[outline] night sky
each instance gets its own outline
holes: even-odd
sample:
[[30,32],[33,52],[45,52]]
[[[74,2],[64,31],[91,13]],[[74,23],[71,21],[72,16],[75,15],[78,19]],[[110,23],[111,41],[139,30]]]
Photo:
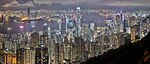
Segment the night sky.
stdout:
[[85,2],[89,4],[98,5],[113,6],[150,6],[150,0],[0,0],[0,7],[8,7],[23,6],[21,5],[26,6],[34,6],[34,4],[47,4],[58,3],[67,5],[68,4],[73,4],[84,3]]

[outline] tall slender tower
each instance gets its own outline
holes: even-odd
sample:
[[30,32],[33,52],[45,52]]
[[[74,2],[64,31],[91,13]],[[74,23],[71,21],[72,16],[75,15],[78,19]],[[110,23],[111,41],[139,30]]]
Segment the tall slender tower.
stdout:
[[61,31],[61,26],[62,20],[60,18],[58,21],[59,27],[59,31]]
[[123,32],[124,23],[123,18],[123,14],[121,9],[120,14],[120,32]]
[[65,25],[66,30],[66,34],[68,33],[67,29],[68,31],[68,27],[67,23],[69,22],[69,18],[67,16],[66,21],[66,27]]
[[118,14],[116,17],[116,28],[118,34],[120,31],[120,16]]
[[80,11],[80,7],[77,7],[77,15],[76,22],[77,32],[77,36],[80,36],[81,28],[81,16]]
[[135,42],[135,29],[134,24],[135,26],[136,17],[134,16],[133,15],[130,19],[130,23],[131,21],[130,25],[131,35],[131,41],[132,43]]

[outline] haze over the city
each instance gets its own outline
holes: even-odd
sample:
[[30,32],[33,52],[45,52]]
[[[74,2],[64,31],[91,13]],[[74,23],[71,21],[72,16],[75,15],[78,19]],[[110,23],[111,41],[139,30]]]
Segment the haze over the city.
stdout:
[[31,1],[37,4],[50,4],[54,3],[69,4],[73,4],[85,2],[92,3],[97,3],[94,5],[103,5],[118,6],[149,6],[150,0],[1,0],[2,3],[1,4],[2,6],[7,4],[11,4],[11,2],[17,1],[18,3],[16,4],[21,4]]
[[[51,4],[57,4],[67,6],[65,5],[69,5],[71,7],[76,5],[77,6],[81,6],[85,5],[88,9],[88,7],[90,8],[94,7],[107,6],[125,6],[123,7],[128,6],[150,6],[150,0],[0,0],[1,4],[0,2],[0,8],[8,8],[6,9],[14,8],[14,7],[18,8],[21,7],[19,8],[30,7],[36,7],[43,8],[38,6],[42,6],[44,7],[44,6],[48,6],[49,7],[53,5]],[[56,9],[57,7],[59,5],[56,5]],[[46,7],[44,8],[48,8]],[[87,5],[89,6],[86,6]]]

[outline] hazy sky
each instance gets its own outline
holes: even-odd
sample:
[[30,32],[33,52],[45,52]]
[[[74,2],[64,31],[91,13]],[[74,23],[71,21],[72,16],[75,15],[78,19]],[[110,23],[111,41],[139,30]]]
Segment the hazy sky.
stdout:
[[[85,2],[95,5],[100,5],[115,6],[150,6],[150,0],[0,0],[0,6],[6,7],[13,6],[34,6],[33,2],[37,4],[49,4],[56,3],[67,4],[65,5],[70,4],[76,4],[80,3]],[[24,3],[25,2],[27,3]]]
[[57,3],[67,4],[70,3],[68,4],[72,3],[75,4],[73,3],[86,2],[95,3],[100,4],[109,3],[106,5],[149,5],[150,1],[150,0],[34,0],[35,3],[43,4],[44,2],[44,4]]

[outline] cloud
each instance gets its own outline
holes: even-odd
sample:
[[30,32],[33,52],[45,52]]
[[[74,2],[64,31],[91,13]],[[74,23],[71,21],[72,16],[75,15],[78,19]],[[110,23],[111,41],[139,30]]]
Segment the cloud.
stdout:
[[18,2],[16,1],[11,1],[13,2],[7,3],[4,5],[2,6],[5,7],[12,7],[18,4]]
[[16,5],[20,7],[21,6],[32,7],[34,6],[34,3],[32,1],[28,1],[30,2],[27,2],[23,4],[20,4]]
[[35,0],[15,0],[17,1],[21,4],[23,4],[27,2],[32,1],[33,2]]
[[35,0],[33,1],[37,4],[50,4],[55,3],[68,4],[75,4],[79,3],[86,2],[92,3],[96,5],[103,5],[116,6],[149,6],[150,0]]
[[0,2],[3,2],[1,3],[0,4],[2,5],[0,6],[7,7],[34,7],[36,3],[37,4],[47,4],[58,3],[67,5],[70,4],[78,4],[79,3],[80,4],[84,2],[87,2],[85,4],[95,5],[104,6],[150,6],[150,0],[12,0],[14,1],[10,0],[0,0]]
[[0,0],[0,5],[3,5],[7,3],[12,2],[12,0]]
[[55,3],[68,4],[74,4],[84,2],[91,2],[91,3],[99,1],[100,0],[34,0],[35,3],[40,4],[50,4]]
[[112,6],[150,6],[149,4],[144,3],[132,2],[111,2],[103,5]]
[[9,3],[5,3],[7,4],[3,5],[3,7],[33,7],[34,5],[32,1],[29,1],[25,3],[21,4],[17,1],[13,0],[15,1],[13,1]]

